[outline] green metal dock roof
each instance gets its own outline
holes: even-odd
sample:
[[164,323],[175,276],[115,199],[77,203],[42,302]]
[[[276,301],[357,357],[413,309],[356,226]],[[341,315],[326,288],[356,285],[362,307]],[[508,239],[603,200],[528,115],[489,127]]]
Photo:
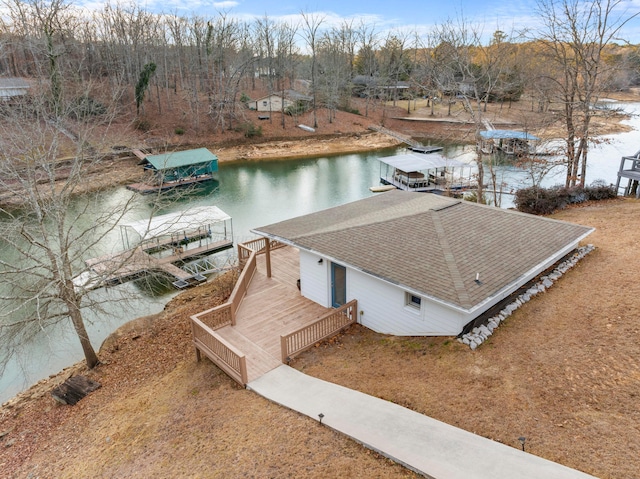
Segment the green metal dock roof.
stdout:
[[217,162],[218,158],[206,148],[195,149],[168,153],[164,154],[150,155],[145,158],[156,170],[162,170],[172,168],[177,168],[205,163]]

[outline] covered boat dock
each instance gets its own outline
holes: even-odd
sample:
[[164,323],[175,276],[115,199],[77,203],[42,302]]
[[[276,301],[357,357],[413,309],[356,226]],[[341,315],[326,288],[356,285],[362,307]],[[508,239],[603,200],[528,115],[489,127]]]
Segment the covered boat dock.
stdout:
[[478,146],[482,153],[491,154],[498,150],[508,155],[535,154],[537,144],[541,139],[526,132],[511,130],[504,130],[492,129],[479,132]]
[[212,180],[214,173],[218,171],[218,157],[206,148],[195,149],[154,155],[141,155],[141,164],[148,175],[148,179],[144,182],[128,185],[128,189],[144,194],[156,192],[199,183]]
[[462,175],[464,168],[468,168],[470,173],[471,167],[465,163],[433,153],[428,155],[411,153],[406,153],[383,158],[379,158],[380,164],[380,182],[385,185],[391,185],[401,190],[423,192],[442,192],[448,190],[463,190],[473,188],[474,184],[470,178],[464,179]]
[[[76,286],[88,289],[95,289],[134,280],[146,275],[160,272],[171,277],[176,288],[183,288],[206,280],[206,275],[221,269],[216,263],[206,258],[215,253],[231,248],[233,244],[232,218],[216,206],[205,206],[131,222],[120,226],[120,230],[123,248],[121,252],[109,254],[86,260],[87,270],[73,280]],[[200,262],[192,262],[200,258]]]

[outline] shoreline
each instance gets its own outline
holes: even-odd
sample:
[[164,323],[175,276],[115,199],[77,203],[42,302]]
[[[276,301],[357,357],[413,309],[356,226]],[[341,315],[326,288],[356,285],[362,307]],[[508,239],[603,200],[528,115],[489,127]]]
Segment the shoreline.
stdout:
[[[391,148],[403,144],[396,139],[379,132],[366,130],[361,133],[349,133],[322,135],[318,137],[298,137],[287,139],[264,140],[260,142],[230,146],[222,146],[218,155],[220,163],[232,164],[246,162],[288,160],[340,155],[346,153],[356,153]],[[41,398],[54,387],[65,381],[68,377],[81,371],[87,371],[83,360],[64,368],[60,371],[38,381],[0,404],[0,414],[6,409],[13,409],[24,400]],[[110,186],[125,185],[140,174],[132,173],[132,168],[127,167],[122,169],[118,179]],[[128,325],[141,321],[147,317],[132,319],[110,334],[100,347],[100,352],[108,340],[120,330]],[[614,122],[618,133],[629,131],[617,118]],[[89,188],[77,194],[83,194],[103,188],[105,184],[99,183],[95,189]],[[617,100],[621,103],[637,103],[637,100]],[[118,160],[114,160],[107,165],[106,169],[113,167]],[[137,173],[139,167],[135,158],[134,168]],[[189,144],[186,148],[196,148],[197,144]],[[311,149],[318,149],[319,142],[321,151],[310,152]],[[184,294],[180,292],[176,297]]]

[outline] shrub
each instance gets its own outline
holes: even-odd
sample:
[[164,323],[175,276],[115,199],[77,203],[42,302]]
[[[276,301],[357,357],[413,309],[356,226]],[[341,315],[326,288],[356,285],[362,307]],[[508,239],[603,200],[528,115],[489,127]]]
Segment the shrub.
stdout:
[[556,203],[550,197],[550,190],[537,187],[530,187],[528,188],[523,188],[516,191],[514,202],[517,209],[522,212],[540,215],[543,214],[548,214],[552,212],[556,209]]
[[608,184],[603,180],[599,179],[592,182],[591,185],[585,188],[589,200],[601,200],[614,198],[618,195],[613,184]]
[[82,119],[91,116],[97,116],[105,114],[107,110],[106,106],[89,96],[85,95],[73,99],[73,109],[71,113],[71,116],[76,119]]
[[308,107],[307,103],[303,101],[297,101],[295,104],[285,108],[285,114],[292,116],[296,116],[301,114],[307,111]]
[[176,135],[183,135],[185,132],[185,130],[181,127],[176,127],[174,131]]
[[614,185],[607,185],[603,180],[597,180],[587,187],[576,186],[572,187],[556,186],[549,188],[534,187],[524,188],[516,191],[514,203],[517,209],[523,212],[540,215],[550,214],[559,209],[563,209],[568,205],[581,203],[590,200],[600,200],[613,198],[617,197]]
[[348,106],[342,106],[344,107],[340,107],[339,109],[348,113],[356,114],[357,115],[361,115],[361,114],[357,108],[352,108]]
[[262,135],[262,127],[260,126],[256,127],[253,123],[249,122],[244,123],[240,124],[236,131],[242,131],[246,138],[261,137]]
[[140,131],[147,132],[151,129],[151,125],[149,121],[144,119],[136,119],[134,122],[134,128]]
[[483,194],[481,201],[478,201],[478,195],[477,191],[470,191],[472,192],[467,192],[463,194],[463,200],[475,203],[478,203],[486,205],[491,205],[492,201],[491,200],[487,198],[486,194]]

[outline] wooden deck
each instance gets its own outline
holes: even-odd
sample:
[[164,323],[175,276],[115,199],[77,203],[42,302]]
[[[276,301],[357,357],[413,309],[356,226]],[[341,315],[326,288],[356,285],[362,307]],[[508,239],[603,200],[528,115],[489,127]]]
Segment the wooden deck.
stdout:
[[[123,283],[154,271],[163,272],[178,281],[189,281],[194,277],[193,273],[184,270],[176,265],[230,248],[234,245],[231,239],[226,239],[219,241],[199,246],[189,247],[191,244],[184,245],[183,249],[174,249],[173,254],[169,254],[162,257],[157,257],[147,253],[144,247],[140,246],[133,249],[119,253],[106,255],[86,260],[86,264],[97,277],[92,283],[83,285],[89,289],[97,288],[108,285]],[[195,237],[191,239],[194,243],[200,239]]]
[[299,256],[297,248],[286,247],[271,251],[272,278],[266,278],[265,254],[257,255],[257,270],[248,288],[247,293],[237,312],[235,326],[226,326],[215,331],[223,338],[246,355],[247,363],[248,380],[251,381],[282,364],[280,336],[311,323],[331,310],[323,307],[301,296],[296,284],[299,277]]

